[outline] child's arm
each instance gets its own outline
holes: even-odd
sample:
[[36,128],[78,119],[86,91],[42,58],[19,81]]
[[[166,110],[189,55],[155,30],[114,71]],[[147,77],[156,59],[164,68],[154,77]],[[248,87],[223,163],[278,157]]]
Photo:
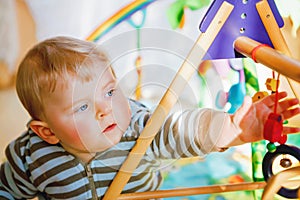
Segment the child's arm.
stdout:
[[[257,102],[253,103],[250,97],[246,97],[242,106],[236,113],[230,116],[231,120],[227,122],[228,124],[223,128],[227,131],[222,132],[221,138],[218,143],[218,147],[227,147],[234,146],[240,144],[253,142],[263,140],[264,125],[270,113],[274,112],[275,98],[275,93]],[[299,100],[294,98],[284,99],[288,94],[285,92],[279,92],[278,95],[279,103],[277,106],[277,114],[281,115],[284,120],[288,119],[300,113],[300,107],[295,105],[299,105]],[[283,127],[283,134],[295,133],[300,132],[300,127]],[[231,130],[236,130],[236,128],[240,130],[239,133],[232,134]]]
[[[155,137],[149,149],[158,157],[169,159],[198,156],[204,156],[210,152],[223,151],[229,147],[223,143],[229,143],[234,140],[234,136],[240,133],[240,129],[231,122],[231,116],[227,113],[208,108],[197,108],[199,109],[186,110],[182,112],[179,111],[172,114],[167,118],[159,132]],[[230,137],[226,136],[226,138],[223,137],[225,132],[230,132]],[[236,141],[235,145],[242,144],[242,142]]]
[[[196,156],[201,156],[211,152],[220,151],[224,151],[229,147],[239,145],[256,141],[263,140],[263,132],[264,124],[267,119],[269,114],[274,111],[274,105],[275,95],[271,95],[258,102],[252,103],[251,97],[246,97],[243,105],[235,114],[231,115],[225,112],[215,110],[206,108],[191,110],[187,110],[182,113],[178,112],[171,115],[167,118],[160,131],[155,137],[150,149],[158,156],[162,158],[174,158]],[[278,113],[283,115],[283,119],[287,119],[300,113],[299,107],[291,109],[291,108],[300,102],[296,99],[291,99],[281,100],[287,95],[284,91],[278,94],[280,101],[277,109]],[[284,127],[284,134],[300,132],[300,128]]]

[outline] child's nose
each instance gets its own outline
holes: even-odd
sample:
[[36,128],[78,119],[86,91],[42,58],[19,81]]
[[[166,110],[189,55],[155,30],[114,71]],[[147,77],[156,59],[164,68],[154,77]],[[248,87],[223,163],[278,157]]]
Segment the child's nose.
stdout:
[[111,110],[111,105],[110,107],[109,103],[101,102],[103,103],[97,103],[95,107],[96,109],[96,119],[100,119],[104,117],[109,114]]

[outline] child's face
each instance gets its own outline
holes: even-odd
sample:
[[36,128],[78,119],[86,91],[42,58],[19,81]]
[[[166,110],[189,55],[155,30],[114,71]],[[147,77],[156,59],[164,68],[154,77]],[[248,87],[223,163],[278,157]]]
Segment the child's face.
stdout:
[[94,154],[94,153],[108,149],[119,142],[121,137],[129,125],[131,117],[130,110],[127,98],[123,94],[117,85],[116,81],[110,70],[99,69],[95,78],[88,82],[83,82],[71,76],[67,77],[68,86],[63,85],[62,83],[58,82],[55,92],[50,94],[45,99],[45,121],[48,125],[50,129],[60,141],[61,145],[68,151],[76,155],[88,153]]

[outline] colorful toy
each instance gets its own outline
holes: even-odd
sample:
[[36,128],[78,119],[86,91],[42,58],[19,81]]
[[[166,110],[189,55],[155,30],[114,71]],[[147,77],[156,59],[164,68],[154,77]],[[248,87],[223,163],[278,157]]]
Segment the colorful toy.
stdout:
[[188,8],[192,10],[196,10],[208,5],[209,5],[210,1],[208,0],[200,0],[202,1],[196,0],[176,0],[174,3],[173,2],[167,11],[167,13],[168,19],[173,29],[178,28],[182,28],[184,25],[185,20],[184,11],[187,7]]
[[254,102],[259,100],[263,98],[268,95],[270,95],[265,91],[259,91],[253,95],[252,100]]
[[279,80],[276,80],[272,78],[268,78],[266,81],[266,85],[267,89],[272,91],[273,92],[277,91],[276,90],[277,84],[279,84]]
[[[202,33],[191,50],[156,109],[151,117],[132,150],[117,174],[111,185],[108,189],[103,199],[122,199],[147,198],[156,198],[185,195],[190,195],[202,193],[207,193],[224,192],[242,190],[252,190],[261,189],[265,186],[265,182],[243,183],[215,186],[209,186],[201,188],[180,189],[171,191],[158,191],[119,195],[126,184],[155,136],[162,124],[163,120],[176,102],[178,97],[184,88],[186,83],[194,73],[195,66],[199,66],[203,59],[233,58],[237,55],[236,50],[240,55],[242,54],[251,58],[294,80],[300,82],[300,78],[295,71],[299,72],[300,66],[299,62],[278,52],[272,48],[265,46],[266,43],[271,46],[290,56],[289,52],[280,31],[280,16],[274,6],[274,2],[265,0],[249,1],[241,1],[242,4],[236,1],[215,0],[205,17],[201,29]],[[228,25],[234,23],[236,19],[245,20],[258,19],[260,22],[251,22],[256,25],[256,30],[243,26],[231,27]],[[250,18],[246,11],[249,11],[256,16]],[[270,41],[259,40],[260,36],[265,36],[265,39]],[[254,35],[258,35],[254,40],[244,36],[252,37]],[[221,49],[225,49],[227,53],[217,51]],[[258,26],[263,27],[263,30],[257,29]],[[252,30],[254,33],[246,34]],[[243,8],[245,12],[240,13],[237,11],[243,11]],[[200,48],[202,52],[196,50]]]
[[[285,166],[287,168],[289,160],[286,159],[284,155],[292,155],[298,159],[295,163],[299,163],[298,155],[299,153],[299,148],[286,145],[282,146],[286,141],[287,137],[282,134],[283,121],[282,121],[280,116],[276,114],[277,104],[275,104],[274,108],[274,112],[270,114],[269,119],[266,123],[264,133],[266,139],[271,142],[267,145],[268,151],[263,160],[263,173],[266,181],[268,181],[270,177],[274,175],[273,171],[273,167],[269,167],[274,165],[273,163],[275,158],[281,155],[282,159],[281,166]],[[298,188],[292,190],[284,187],[277,193],[282,196],[288,198],[296,198],[297,192],[300,189]],[[263,47],[266,55],[270,55],[269,59],[275,58],[278,55],[276,51],[269,47]],[[275,81],[276,83],[276,87],[274,85],[269,89],[273,92],[278,93],[279,78]],[[247,45],[243,47],[237,47],[238,50],[244,49],[245,50],[244,54],[250,56],[252,51],[248,49],[247,51],[243,48]],[[249,44],[254,41],[249,39],[245,39],[247,44]],[[282,145],[276,146],[274,143],[278,142],[278,143]],[[295,67],[292,61],[290,66]],[[273,74],[272,80],[275,79]],[[254,45],[250,45],[251,47],[256,46]],[[296,68],[293,69],[297,71]],[[275,91],[273,91],[275,87]],[[292,75],[288,76],[291,77]],[[266,191],[268,193],[270,192]],[[277,94],[276,97],[277,99]]]
[[[276,174],[279,174],[280,172],[275,173],[273,168],[281,168],[283,172],[288,169],[294,168],[299,168],[300,154],[300,150],[298,147],[294,146],[281,144],[274,149],[268,152],[265,156],[263,160],[263,173],[265,177],[266,181],[267,181],[271,178]],[[283,186],[279,187],[276,193],[283,197],[288,198],[294,199],[299,198],[298,194],[299,186],[298,184],[298,187],[287,187]],[[277,161],[275,160],[280,158],[280,159],[279,163],[274,161]],[[291,185],[297,185],[297,183],[295,183]],[[299,169],[298,170],[298,174],[296,175],[299,175]],[[286,181],[289,179],[285,179]],[[263,199],[267,199],[269,198],[265,198]]]
[[142,14],[142,19],[140,23],[141,24],[137,24],[130,18],[128,19],[128,23],[133,27],[136,29],[137,35],[137,49],[138,55],[135,61],[135,65],[137,73],[138,78],[135,92],[135,96],[136,100],[138,100],[142,98],[142,88],[141,84],[142,80],[142,71],[141,67],[142,59],[140,52],[140,43],[141,35],[140,30],[143,26],[145,22],[146,18],[146,10],[145,8],[141,10]]
[[239,75],[238,82],[230,87],[229,91],[227,92],[222,91],[222,90],[218,92],[216,99],[216,106],[221,109],[222,107],[223,109],[226,104],[226,103],[230,103],[230,109],[226,112],[231,113],[233,113],[242,105],[244,98],[246,94],[245,77],[244,72],[242,66],[244,66],[240,63],[236,63],[238,62],[242,62],[242,60],[237,60],[231,59],[227,62],[229,62],[229,66],[235,71],[237,71]]
[[[240,1],[232,0],[214,0],[211,5],[208,11],[204,17],[200,25],[200,31],[205,33],[217,11],[220,10],[221,3],[227,2],[235,6],[231,13],[224,26],[218,34],[210,48],[208,49],[207,53],[204,57],[204,59],[219,59],[240,57],[232,47],[237,37],[244,36],[249,37],[256,41],[273,46],[269,36],[256,8],[256,4],[262,0],[238,0]],[[279,13],[275,4],[274,0],[268,0],[268,3],[276,21],[277,26],[282,27],[283,25],[283,21]],[[255,29],[253,26],[255,23]]]
[[279,142],[277,143],[284,144],[287,140],[287,136],[285,135],[283,135],[283,121],[281,115],[279,115],[275,113],[270,113],[269,117],[268,115],[268,119],[266,122],[264,126],[264,138],[272,143]]
[[[279,74],[276,81],[274,71],[273,72],[273,78],[268,78],[266,81],[267,90],[268,88],[272,93],[276,93],[276,97],[275,101],[274,112],[270,114],[264,126],[264,138],[270,142],[267,145],[268,152],[266,154],[263,160],[263,174],[267,182],[274,174],[274,168],[281,168],[285,170],[296,166],[294,165],[299,165],[300,157],[300,149],[294,146],[285,145],[287,139],[287,135],[283,135],[283,121],[281,115],[276,114],[278,101],[277,97],[279,84]],[[282,196],[288,198],[295,198],[299,197],[298,195],[298,191],[300,187],[289,189],[291,188],[279,187],[277,193]],[[275,143],[279,143],[280,145],[276,147]],[[280,162],[275,162],[277,158]],[[293,156],[294,160],[289,156]]]

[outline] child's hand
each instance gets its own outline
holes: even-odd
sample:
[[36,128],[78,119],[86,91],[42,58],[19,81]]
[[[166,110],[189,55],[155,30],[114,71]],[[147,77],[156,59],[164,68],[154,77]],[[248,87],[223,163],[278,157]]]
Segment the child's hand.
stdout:
[[[241,108],[237,110],[237,112],[232,116],[233,120],[240,128],[242,132],[239,136],[240,140],[245,143],[258,141],[263,139],[263,133],[264,125],[270,113],[274,112],[275,98],[275,94],[273,94],[268,96],[257,102],[253,103],[249,96],[245,97],[244,102]],[[292,117],[300,113],[300,107],[293,107],[299,104],[299,100],[295,98],[289,99],[283,99],[287,96],[287,92],[280,92],[278,95],[279,104],[277,105],[277,109],[276,113],[281,115],[283,117],[283,121]],[[283,134],[295,133],[300,132],[300,127],[296,128],[297,127],[283,127]]]

